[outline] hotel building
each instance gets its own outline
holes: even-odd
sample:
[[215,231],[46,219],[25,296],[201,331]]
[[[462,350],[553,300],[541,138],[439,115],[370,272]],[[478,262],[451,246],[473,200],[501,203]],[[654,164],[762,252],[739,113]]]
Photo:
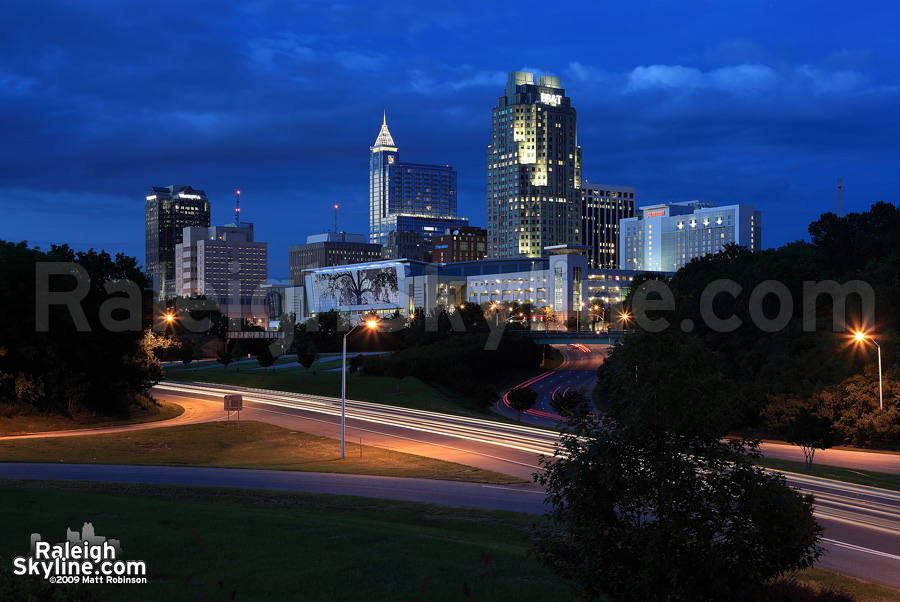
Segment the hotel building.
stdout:
[[641,207],[637,217],[620,220],[620,244],[623,260],[621,265],[623,269],[639,271],[676,271],[695,258],[720,251],[726,244],[733,243],[753,251],[761,250],[761,212],[748,205],[731,205],[718,207],[700,200],[683,203],[664,204]]

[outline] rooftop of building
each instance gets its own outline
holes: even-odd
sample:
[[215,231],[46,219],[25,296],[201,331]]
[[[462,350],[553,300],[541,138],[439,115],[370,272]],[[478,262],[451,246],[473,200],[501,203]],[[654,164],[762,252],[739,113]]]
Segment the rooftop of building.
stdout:
[[330,242],[357,243],[367,243],[365,234],[358,234],[348,233],[344,231],[339,232],[329,231],[324,233],[311,235],[307,236],[306,244],[310,244]]

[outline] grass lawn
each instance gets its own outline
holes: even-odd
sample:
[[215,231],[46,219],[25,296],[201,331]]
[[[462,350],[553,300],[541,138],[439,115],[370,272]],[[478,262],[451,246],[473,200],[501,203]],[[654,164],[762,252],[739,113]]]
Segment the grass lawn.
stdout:
[[850,483],[891,490],[900,491],[900,475],[815,464],[814,463],[810,472],[806,471],[804,462],[767,458],[761,458],[754,461],[757,465],[767,468]]
[[167,427],[123,433],[100,434],[87,436],[25,439],[0,441],[0,458],[7,462],[100,463],[241,468],[287,470],[420,478],[502,484],[526,482],[518,478],[464,465],[364,445],[361,451],[358,443],[347,441],[346,459],[340,460],[340,440],[316,436],[259,422],[245,421],[238,428],[235,423],[217,422]]
[[849,577],[814,567],[795,574],[795,578],[799,581],[814,587],[840,589],[849,593],[859,602],[900,602],[900,591]]
[[[64,539],[66,528],[79,529],[84,522],[92,522],[97,534],[121,540],[124,559],[146,561],[148,573],[147,585],[91,585],[103,600],[236,600],[240,601],[305,600],[507,600],[553,602],[573,599],[567,585],[549,570],[526,557],[535,527],[545,526],[545,518],[505,512],[324,495],[213,488],[123,484],[48,482],[0,480],[0,496],[7,502],[6,519],[0,523],[0,556],[7,571],[13,557],[27,554],[31,532],[55,543]],[[899,592],[814,569],[797,574],[798,580],[842,587],[855,592],[859,601],[899,602]]]
[[434,505],[335,496],[211,488],[88,483],[46,483],[0,481],[0,495],[9,509],[0,526],[0,554],[6,569],[14,556],[27,555],[30,533],[37,532],[54,543],[65,538],[66,528],[80,529],[84,521],[91,522],[98,534],[119,539],[126,559],[147,562],[148,585],[95,585],[106,600],[262,600],[463,600],[467,588],[475,600],[521,600],[562,601],[571,599],[566,585],[543,567],[525,557],[532,527],[545,519],[508,512],[455,508]]
[[51,414],[39,414],[0,418],[0,436],[14,435],[50,431],[115,426],[164,420],[170,419],[178,416],[184,412],[184,408],[177,404],[161,401],[159,406],[152,406],[134,411],[131,416],[124,418],[99,417],[94,415],[78,417],[74,419],[66,416]]

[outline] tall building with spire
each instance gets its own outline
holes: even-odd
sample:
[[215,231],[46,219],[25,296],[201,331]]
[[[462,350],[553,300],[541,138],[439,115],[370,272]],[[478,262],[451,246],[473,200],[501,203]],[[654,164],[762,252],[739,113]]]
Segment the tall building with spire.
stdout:
[[492,138],[487,150],[487,215],[489,256],[499,258],[523,256],[541,257],[545,247],[567,244],[582,245],[581,149],[577,143],[576,112],[562,87],[560,78],[546,75],[535,78],[531,72],[510,71],[504,94],[492,110]]
[[418,232],[429,245],[434,236],[442,234],[448,228],[457,228],[468,224],[468,219],[457,217],[457,172],[448,165],[436,165],[400,162],[399,151],[388,129],[385,115],[379,133],[370,153],[370,243],[387,245],[390,232]]

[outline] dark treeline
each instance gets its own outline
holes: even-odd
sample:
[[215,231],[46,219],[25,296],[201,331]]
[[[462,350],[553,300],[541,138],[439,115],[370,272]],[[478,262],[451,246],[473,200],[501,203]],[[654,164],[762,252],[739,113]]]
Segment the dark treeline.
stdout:
[[[103,414],[126,414],[131,406],[152,403],[142,394],[162,377],[162,372],[153,352],[156,339],[143,331],[151,316],[150,292],[145,292],[145,278],[135,259],[120,254],[113,258],[104,252],[89,251],[76,253],[66,246],[53,246],[46,252],[18,243],[0,242],[0,407],[5,416],[30,411],[72,413],[87,411]],[[49,276],[49,292],[73,291],[79,285],[87,287],[80,305],[84,312],[87,328],[78,329],[67,307],[59,304],[48,306],[46,330],[38,331],[36,320],[36,265],[40,262],[77,262],[89,276],[89,281],[77,272]],[[112,331],[100,322],[102,314],[116,321],[127,319],[130,313],[123,309],[113,309],[113,305],[125,298],[125,293],[107,294],[104,283],[135,282],[134,289],[141,311],[133,325],[122,325],[123,331]]]
[[[900,345],[896,336],[900,330],[900,210],[891,204],[878,203],[866,212],[839,217],[829,213],[810,225],[811,242],[794,242],[778,249],[753,252],[733,245],[716,254],[693,260],[665,282],[674,294],[675,311],[648,312],[649,317],[666,319],[671,324],[665,333],[640,333],[638,341],[625,340],[599,371],[598,395],[611,391],[614,375],[624,371],[636,378],[661,370],[681,374],[687,396],[695,384],[716,377],[725,381],[723,400],[739,410],[732,427],[767,427],[772,431],[785,431],[798,416],[810,414],[828,419],[839,438],[861,445],[900,441]],[[846,326],[836,333],[832,327],[834,305],[829,295],[804,295],[804,283],[832,281],[842,284],[857,280],[869,284],[875,292],[874,316],[866,323],[859,294],[846,297]],[[721,279],[739,284],[739,294],[719,293],[712,304],[716,319],[736,317],[742,322],[734,331],[721,332],[700,312],[704,291]],[[884,412],[878,406],[878,365],[875,345],[869,338],[858,342],[851,334],[857,330],[869,334],[881,345],[884,377]],[[815,325],[813,332],[803,328],[804,311],[812,315]],[[702,353],[707,360],[698,365],[682,355]],[[765,281],[780,283],[769,287],[782,293],[761,295]],[[640,282],[659,277],[647,274],[636,279],[632,292]],[[755,324],[752,313],[753,305],[762,309],[762,321],[757,311]],[[627,353],[627,349],[640,346],[643,354]],[[625,306],[634,305],[634,291]],[[684,330],[689,319],[694,328]],[[779,314],[785,321],[776,325]]]
[[[517,334],[522,327],[516,323],[503,325],[504,329],[496,349],[487,349],[491,331],[482,310],[477,304],[469,303],[460,309],[452,319],[446,312],[436,310],[428,315],[420,308],[416,309],[412,318],[408,320],[398,315],[380,320],[377,333],[363,325],[353,330],[347,337],[348,354],[364,351],[388,351],[392,353],[366,357],[361,368],[366,374],[399,378],[409,375],[446,386],[482,409],[488,407],[498,399],[496,383],[511,375],[539,368],[543,358],[543,350],[531,340]],[[310,323],[297,325],[292,350],[320,352],[337,352],[341,350],[342,338],[352,326],[342,314],[332,311],[318,316],[313,328]]]

